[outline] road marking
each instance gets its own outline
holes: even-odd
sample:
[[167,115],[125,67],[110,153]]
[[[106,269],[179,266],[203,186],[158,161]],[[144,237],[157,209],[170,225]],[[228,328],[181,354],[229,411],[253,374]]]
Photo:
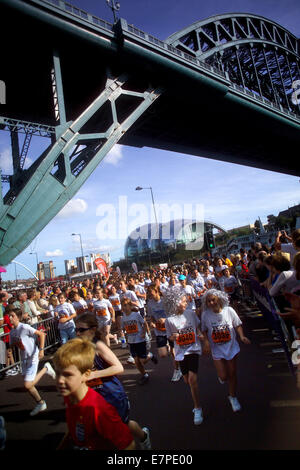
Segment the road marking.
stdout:
[[251,331],[256,332],[260,332],[271,331],[267,328],[262,328],[264,329],[254,329]]

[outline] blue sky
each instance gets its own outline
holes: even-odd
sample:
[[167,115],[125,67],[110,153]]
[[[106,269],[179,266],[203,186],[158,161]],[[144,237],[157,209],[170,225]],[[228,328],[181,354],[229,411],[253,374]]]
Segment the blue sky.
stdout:
[[[99,252],[109,252],[113,261],[122,257],[125,238],[118,231],[115,238],[99,239],[99,225],[104,221],[100,214],[104,204],[108,204],[118,212],[120,196],[126,197],[129,210],[140,209],[136,204],[143,204],[146,214],[139,219],[143,222],[148,222],[146,215],[151,213],[152,206],[150,190],[135,191],[136,186],[152,187],[156,205],[165,204],[182,204],[203,205],[205,219],[212,220],[227,229],[252,223],[260,216],[263,222],[267,222],[267,215],[274,214],[300,202],[299,178],[281,174],[218,161],[148,148],[139,149],[117,145],[96,169],[72,200],[44,229],[24,252],[15,259],[35,271],[36,259],[30,252],[37,252],[39,261],[53,260],[57,274],[64,274],[64,259],[73,259],[80,255],[79,237],[72,237],[71,233],[81,233],[84,253]],[[243,12],[261,15],[277,22],[300,38],[300,2],[292,0],[283,2],[267,0],[230,0],[226,2],[219,0],[204,2],[197,0],[120,0],[121,8],[119,15],[139,28],[161,39],[165,39],[170,35],[196,21],[201,20],[213,15],[229,12]],[[109,21],[113,19],[105,0],[72,0],[70,3]],[[9,135],[2,131],[0,135],[0,165],[4,174],[11,173]],[[36,138],[33,144],[27,165],[39,154],[44,143]],[[15,279],[15,269],[11,264],[2,279]],[[132,213],[128,218],[129,227],[133,226],[138,219]],[[26,271],[19,267],[16,274],[21,277],[28,277]]]

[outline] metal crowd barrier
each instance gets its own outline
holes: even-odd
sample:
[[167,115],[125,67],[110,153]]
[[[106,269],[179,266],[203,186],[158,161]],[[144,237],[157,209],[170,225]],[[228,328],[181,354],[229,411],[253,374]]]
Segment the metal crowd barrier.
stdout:
[[292,374],[295,375],[295,367],[292,361],[293,351],[292,346],[294,339],[293,335],[283,319],[276,313],[279,311],[274,299],[270,295],[268,289],[262,287],[258,281],[251,277],[249,278],[240,279],[243,295],[243,299],[248,303],[254,304],[260,311],[267,322],[271,330],[275,331],[280,340],[283,349],[285,353],[289,368]]
[[[48,350],[54,347],[60,343],[60,337],[58,329],[58,324],[56,318],[48,318],[40,321],[33,327],[36,329],[43,330],[46,334],[44,350]],[[21,371],[21,365],[20,352],[17,347],[12,347],[12,353],[14,361],[14,364],[7,366],[3,367],[6,363],[6,343],[3,338],[9,337],[9,333],[0,334],[0,364],[2,364],[2,369],[0,369],[0,374],[4,373],[13,368],[18,367]]]

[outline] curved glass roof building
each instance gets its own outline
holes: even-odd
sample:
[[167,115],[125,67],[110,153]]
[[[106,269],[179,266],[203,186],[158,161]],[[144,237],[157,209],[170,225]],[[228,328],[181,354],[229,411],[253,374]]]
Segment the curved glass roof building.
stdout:
[[124,249],[124,253],[125,259],[129,262],[135,262],[140,265],[143,264],[148,264],[168,262],[172,262],[176,259],[176,255],[186,253],[185,258],[198,254],[203,250],[208,250],[205,234],[214,229],[225,232],[223,228],[212,222],[176,219],[163,223],[149,223],[137,228],[127,238]]

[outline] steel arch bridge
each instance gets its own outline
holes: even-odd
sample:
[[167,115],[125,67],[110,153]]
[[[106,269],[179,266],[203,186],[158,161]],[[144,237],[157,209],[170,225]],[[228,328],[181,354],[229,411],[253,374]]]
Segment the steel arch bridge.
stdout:
[[[12,153],[13,175],[2,175],[2,196],[0,200],[0,264],[6,265],[28,246],[37,235],[74,195],[116,143],[140,147],[146,146],[252,166],[299,176],[298,151],[300,144],[300,111],[299,39],[277,24],[258,16],[245,14],[222,15],[196,23],[163,41],[129,24],[123,18],[113,25],[62,0],[0,0],[1,25],[0,40],[6,46],[1,49],[0,106],[0,130],[10,133]],[[47,138],[49,146],[34,160],[32,152],[32,138],[38,136]],[[12,32],[22,40],[22,51],[7,40]],[[28,156],[33,161],[28,169],[24,163]]]
[[166,42],[176,48],[225,72],[230,81],[247,91],[257,94],[260,98],[268,100],[278,107],[283,107],[290,111],[300,115],[300,103],[296,95],[295,89],[299,87],[299,77],[300,41],[286,29],[274,22],[255,14],[225,14],[216,16],[197,22],[167,38]]

